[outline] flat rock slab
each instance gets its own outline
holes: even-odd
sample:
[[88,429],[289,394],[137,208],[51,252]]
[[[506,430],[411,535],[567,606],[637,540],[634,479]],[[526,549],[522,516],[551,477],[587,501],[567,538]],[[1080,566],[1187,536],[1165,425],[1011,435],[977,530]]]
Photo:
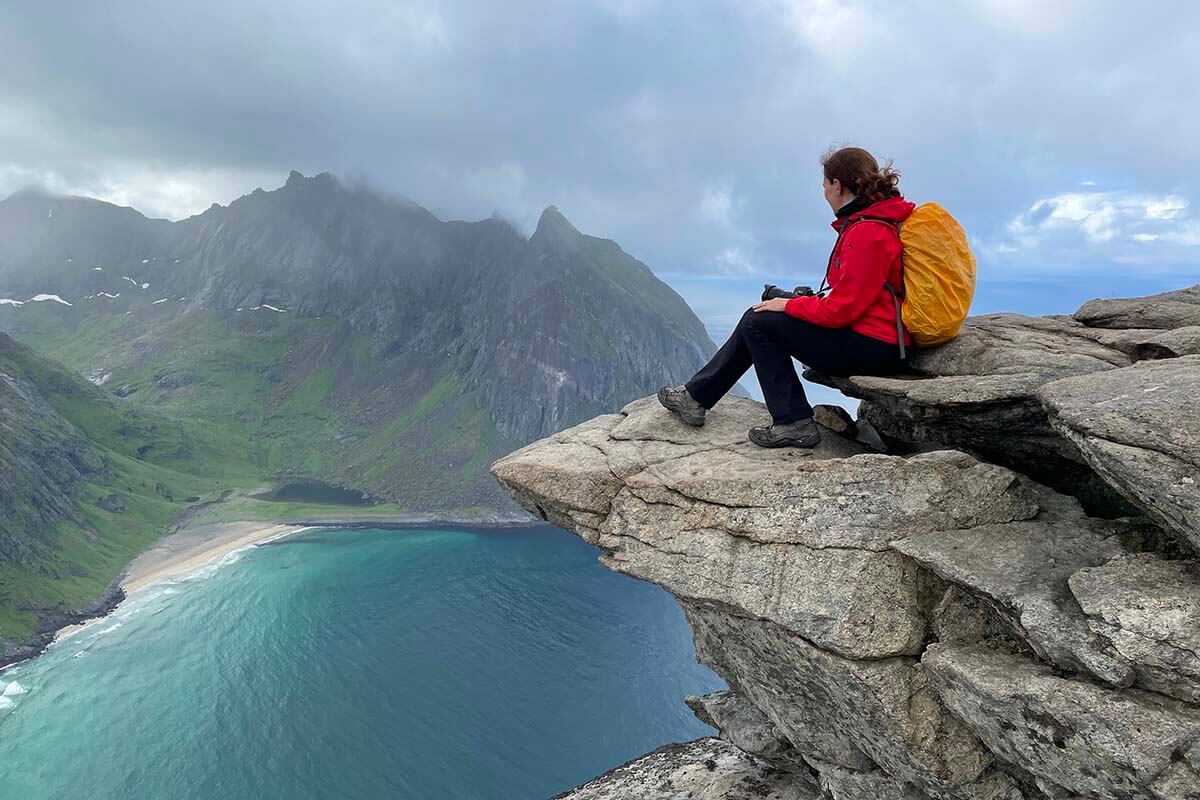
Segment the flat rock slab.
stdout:
[[1082,376],[1049,383],[1038,391],[1055,429],[1075,445],[1092,468],[1106,481],[1165,528],[1200,550],[1200,355],[1167,360],[1140,362],[1132,367],[1099,375]]
[[818,800],[819,792],[717,738],[702,738],[691,742],[667,745],[615,769],[575,789],[557,796],[554,800]]
[[928,610],[939,598],[924,570],[889,546],[893,537],[1027,519],[1039,512],[1038,492],[1010,471],[949,450],[907,458],[861,453],[861,446],[828,432],[817,451],[761,449],[744,440],[745,423],[766,414],[761,404],[739,398],[725,398],[710,413],[711,424],[691,429],[648,398],[628,405],[620,415],[607,415],[526,447],[494,463],[492,473],[525,508],[606,550],[604,563],[614,569],[659,584],[677,596],[728,603],[750,616],[772,619],[820,646],[848,657],[873,658],[919,653],[928,633]]
[[1016,314],[991,314],[971,317],[958,337],[942,346],[917,351],[910,361],[912,368],[920,374],[931,376],[982,376],[1035,374],[1044,380],[1123,367],[1131,363],[1128,355],[1097,340],[1085,324],[1067,317],[1032,317]]
[[1193,560],[1168,561],[1146,554],[1112,560],[1100,566],[1080,570],[1070,577],[1069,586],[1095,633],[1109,642],[1114,650],[1135,667],[1138,686],[1194,703],[1200,703],[1200,562]]
[[1039,481],[1079,497],[1090,511],[1108,516],[1134,513],[1127,492],[1109,486],[1108,475],[1096,469],[1094,460],[1078,450],[1076,437],[1064,436],[1062,428],[1053,424],[1042,406],[1043,386],[1069,378],[1085,380],[1101,394],[1105,387],[1126,380],[1115,375],[1141,359],[1176,359],[1200,353],[1200,285],[1147,298],[1091,301],[1072,316],[1028,317],[1011,313],[970,317],[958,338],[942,346],[916,352],[910,359],[913,375],[883,378],[866,376],[832,377],[809,371],[805,376],[861,399],[860,415],[892,443],[935,444],[959,448],[1022,472]]
[[1185,756],[1200,738],[1200,709],[1149,693],[1126,690],[1107,690],[1090,683],[1058,677],[1050,667],[1027,659],[983,649],[932,645],[921,660],[945,704],[995,753],[1041,779],[1076,795],[1107,800],[1178,800],[1200,796],[1200,777]]
[[1102,522],[1093,527],[1084,515],[1048,515],[1043,519],[950,532],[919,535],[892,543],[894,547],[944,578],[988,599],[1007,617],[1018,635],[1041,657],[1066,670],[1083,673],[1115,686],[1129,686],[1134,680],[1134,665],[1116,651],[1108,639],[1095,633],[1068,588],[1068,578],[1085,567],[1096,567],[1125,552],[1115,537],[1106,537]]
[[1092,300],[1080,307],[1074,315],[1076,320],[1090,327],[1103,328],[1138,328],[1171,329],[1200,325],[1200,284],[1183,289],[1140,298]]

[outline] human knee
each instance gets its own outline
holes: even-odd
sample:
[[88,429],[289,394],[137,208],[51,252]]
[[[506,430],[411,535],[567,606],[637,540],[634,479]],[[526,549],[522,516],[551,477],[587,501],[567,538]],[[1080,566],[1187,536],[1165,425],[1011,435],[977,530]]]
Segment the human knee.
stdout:
[[749,329],[756,328],[761,320],[762,312],[756,312],[753,308],[749,308],[743,314],[739,322],[737,327],[744,330]]

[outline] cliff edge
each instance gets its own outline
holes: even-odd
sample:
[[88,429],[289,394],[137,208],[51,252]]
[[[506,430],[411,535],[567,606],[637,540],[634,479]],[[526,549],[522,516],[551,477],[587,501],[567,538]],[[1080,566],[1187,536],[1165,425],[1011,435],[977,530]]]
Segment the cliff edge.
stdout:
[[694,634],[698,658],[725,678],[729,691],[687,700],[698,716],[719,730],[727,750],[717,759],[711,739],[645,757],[564,796],[579,798],[709,796],[1002,800],[1200,798],[1200,419],[1200,291],[1200,286],[1147,299],[1089,302],[1072,317],[973,317],[958,340],[915,357],[913,374],[898,378],[832,378],[809,374],[864,400],[858,422],[824,409],[825,440],[813,451],[759,449],[746,440],[746,429],[768,418],[761,404],[730,396],[717,405],[702,428],[687,428],[648,397],[518,450],[491,466],[501,485],[529,511],[598,545],[607,567],[662,586],[679,599]]

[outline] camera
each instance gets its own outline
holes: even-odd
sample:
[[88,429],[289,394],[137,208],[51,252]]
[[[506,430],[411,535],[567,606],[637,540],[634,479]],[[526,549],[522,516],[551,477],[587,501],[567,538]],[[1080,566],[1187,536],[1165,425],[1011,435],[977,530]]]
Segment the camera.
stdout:
[[790,292],[779,287],[773,284],[764,284],[764,289],[761,298],[764,302],[771,299],[778,298],[783,298],[788,299],[799,296],[812,296],[815,294],[810,286],[797,286]]

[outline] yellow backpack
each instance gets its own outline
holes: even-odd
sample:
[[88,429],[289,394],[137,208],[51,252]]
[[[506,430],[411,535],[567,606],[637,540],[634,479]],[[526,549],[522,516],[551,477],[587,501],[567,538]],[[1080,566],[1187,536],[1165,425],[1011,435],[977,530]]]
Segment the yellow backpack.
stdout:
[[896,302],[898,335],[900,339],[901,358],[905,357],[901,324],[910,334],[915,344],[924,347],[945,343],[958,334],[968,314],[975,288],[976,265],[963,228],[942,206],[932,202],[919,205],[901,225],[887,219],[865,216],[858,219],[885,223],[897,230],[902,246],[902,288],[885,284]]

